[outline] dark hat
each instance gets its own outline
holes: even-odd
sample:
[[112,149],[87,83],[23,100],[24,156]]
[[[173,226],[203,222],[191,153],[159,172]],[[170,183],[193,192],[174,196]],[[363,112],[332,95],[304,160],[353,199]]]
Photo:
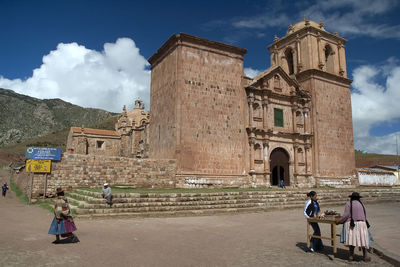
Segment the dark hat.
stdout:
[[362,198],[362,196],[359,196],[361,195],[357,192],[353,192],[352,194],[347,197],[354,198]]
[[56,190],[57,194],[58,193],[65,191],[60,187],[59,186]]

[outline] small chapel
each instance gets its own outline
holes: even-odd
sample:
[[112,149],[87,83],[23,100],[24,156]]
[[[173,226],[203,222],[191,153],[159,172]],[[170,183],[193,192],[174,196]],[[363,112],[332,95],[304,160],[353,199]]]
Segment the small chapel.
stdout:
[[115,125],[115,130],[110,130],[96,129],[81,127],[71,127],[67,139],[67,153],[72,154],[95,155],[114,156],[136,158],[144,158],[148,157],[148,146],[149,134],[148,127],[150,119],[149,111],[145,111],[145,106],[143,100],[137,99],[132,110],[128,111],[127,110],[125,105]]
[[323,24],[305,19],[288,28],[287,34],[281,38],[275,37],[268,47],[271,67],[253,78],[247,77],[243,70],[243,59],[246,49],[182,33],[173,35],[148,60],[151,65],[151,121],[149,125],[149,157],[156,159],[176,159],[176,178],[186,186],[218,186],[227,187],[242,186],[261,187],[278,185],[283,181],[286,186],[304,187],[319,186],[344,186],[356,183],[350,86],[352,81],[347,77],[345,49],[346,40],[337,34],[326,31]]

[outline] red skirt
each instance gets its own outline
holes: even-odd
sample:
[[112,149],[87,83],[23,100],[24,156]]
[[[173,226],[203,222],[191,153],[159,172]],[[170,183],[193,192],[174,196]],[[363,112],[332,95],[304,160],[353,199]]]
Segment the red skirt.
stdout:
[[77,230],[77,229],[73,221],[64,220],[64,224],[66,232],[67,233],[71,233]]

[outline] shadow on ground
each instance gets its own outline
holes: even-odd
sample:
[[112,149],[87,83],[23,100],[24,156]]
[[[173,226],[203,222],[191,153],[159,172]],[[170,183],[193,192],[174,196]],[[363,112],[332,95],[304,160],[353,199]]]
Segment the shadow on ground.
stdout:
[[[329,260],[337,259],[345,261],[347,261],[349,256],[349,251],[346,249],[341,248],[337,248],[337,253],[333,254],[333,247],[325,245],[324,249],[322,251],[314,252],[310,252],[309,248],[307,247],[307,243],[303,242],[298,242],[297,241],[296,246],[303,251],[309,253],[314,253],[326,256]],[[363,253],[357,249],[356,249],[353,262],[363,262],[363,257],[360,255],[355,254],[358,253],[356,252]]]

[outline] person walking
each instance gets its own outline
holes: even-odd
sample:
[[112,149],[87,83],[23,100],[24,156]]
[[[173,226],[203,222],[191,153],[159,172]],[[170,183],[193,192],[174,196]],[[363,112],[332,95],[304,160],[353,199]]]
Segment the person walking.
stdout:
[[[307,218],[320,217],[318,218],[322,217],[322,213],[318,202],[318,196],[316,192],[315,191],[311,191],[306,195],[310,198],[306,201],[304,208],[304,216]],[[321,239],[317,238],[311,237],[310,242],[310,250],[311,252],[324,250],[323,249],[324,247]],[[321,236],[321,232],[318,223],[313,222],[309,222],[314,231],[313,236]]]
[[344,244],[349,247],[349,261],[354,261],[354,250],[356,246],[362,248],[363,254],[363,260],[368,263],[371,259],[367,254],[367,250],[369,247],[369,241],[370,239],[368,230],[369,224],[366,218],[366,213],[364,204],[360,201],[361,197],[358,192],[353,192],[350,196],[349,194],[350,201],[345,204],[344,212],[342,217],[336,219],[336,224],[340,224],[344,223],[343,232]]
[[6,195],[7,190],[9,190],[9,188],[7,184],[8,183],[4,183],[4,185],[2,187],[2,196],[5,197]]
[[113,203],[112,202],[113,197],[112,193],[111,188],[110,188],[108,183],[105,183],[101,193],[102,193],[102,197],[106,199],[106,203],[112,207]]
[[69,243],[75,243],[80,241],[74,233],[72,232],[76,231],[76,227],[72,219],[71,213],[67,198],[64,196],[64,192],[62,188],[57,188],[56,191],[57,199],[56,197],[56,202],[54,206],[54,218],[51,224],[49,229],[48,234],[56,235],[56,240],[52,242],[56,244],[65,240],[61,240],[60,237],[67,237],[66,241]]

